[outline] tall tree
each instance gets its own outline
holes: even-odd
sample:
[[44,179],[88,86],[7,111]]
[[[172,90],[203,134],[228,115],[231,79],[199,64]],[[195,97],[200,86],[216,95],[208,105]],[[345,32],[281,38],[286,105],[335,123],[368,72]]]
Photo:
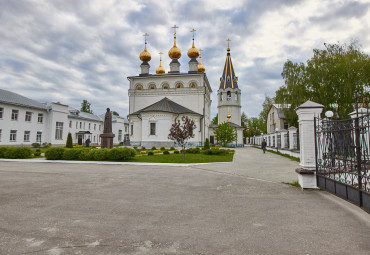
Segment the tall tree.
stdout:
[[225,146],[229,143],[235,142],[237,138],[237,134],[235,128],[231,126],[228,122],[224,122],[224,123],[219,124],[217,128],[214,132],[216,140],[219,143],[223,146]]
[[92,114],[93,112],[91,108],[91,102],[90,104],[87,100],[83,100],[81,104],[81,112],[91,113]]
[[187,116],[183,116],[182,119],[182,124],[179,119],[178,121],[171,125],[169,136],[168,134],[168,139],[173,140],[179,144],[182,148],[183,157],[185,157],[185,149],[187,140],[194,137],[194,131],[196,127],[194,121]]
[[267,131],[267,120],[268,112],[271,106],[274,102],[274,99],[266,95],[265,94],[265,99],[262,105],[263,108],[260,114],[259,115],[260,122],[259,123],[259,128],[258,128],[262,133],[266,133]]
[[215,125],[218,125],[218,114],[212,119],[211,123]]

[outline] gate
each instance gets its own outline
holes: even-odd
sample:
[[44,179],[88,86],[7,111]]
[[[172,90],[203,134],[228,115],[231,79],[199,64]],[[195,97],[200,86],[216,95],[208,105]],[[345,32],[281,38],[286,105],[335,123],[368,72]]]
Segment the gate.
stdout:
[[369,146],[370,122],[370,115],[368,114],[357,118],[345,120],[332,120],[315,118],[315,145],[316,167],[317,184],[319,188],[324,189],[334,194],[360,206],[370,212],[370,169]]

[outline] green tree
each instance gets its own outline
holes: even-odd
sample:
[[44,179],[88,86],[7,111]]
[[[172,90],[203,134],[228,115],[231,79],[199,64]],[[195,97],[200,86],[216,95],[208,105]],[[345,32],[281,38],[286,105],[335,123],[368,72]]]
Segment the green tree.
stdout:
[[[263,108],[259,115],[258,130],[262,132],[263,133],[267,133],[267,119],[268,113],[272,104],[274,103],[274,99],[266,95],[265,94],[265,99],[262,105]],[[257,123],[256,119],[254,122]]]
[[112,114],[116,116],[119,116],[119,113],[115,111],[113,111]]
[[244,127],[245,127],[246,123],[247,125],[248,119],[248,118],[246,114],[245,113],[244,111],[241,116],[241,126]]
[[72,136],[70,132],[69,131],[67,138],[66,144],[66,148],[73,148]]
[[224,122],[224,123],[218,125],[217,129],[214,131],[217,142],[221,144],[222,146],[226,146],[226,144],[234,142],[237,138],[237,134],[235,128],[231,126],[228,122]]
[[206,150],[206,149],[210,149],[210,143],[208,138],[206,138],[203,149]]
[[93,112],[91,108],[91,102],[90,104],[87,100],[83,100],[81,104],[81,112],[84,112],[92,114]]
[[211,123],[215,125],[218,125],[218,114],[212,119]]

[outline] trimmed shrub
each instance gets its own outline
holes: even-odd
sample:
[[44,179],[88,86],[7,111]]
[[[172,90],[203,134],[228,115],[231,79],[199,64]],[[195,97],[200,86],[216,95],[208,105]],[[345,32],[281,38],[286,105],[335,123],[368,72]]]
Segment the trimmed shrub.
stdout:
[[10,159],[22,159],[29,158],[32,156],[32,152],[31,148],[27,147],[9,147],[5,150],[4,155],[4,157]]
[[153,153],[159,153],[163,151],[160,150],[153,150]]
[[154,146],[150,149],[152,150],[156,150],[158,149]]
[[63,156],[63,154],[65,150],[65,148],[59,147],[52,147],[54,148],[50,148],[45,152],[45,156],[47,160],[61,160]]
[[89,152],[92,153],[93,157],[94,160],[99,161],[103,161],[108,159],[108,155],[109,149],[105,148],[102,149],[92,150]]
[[30,145],[34,148],[40,148],[40,144],[38,143],[33,143]]
[[140,154],[146,154],[148,152],[144,151],[140,151]]
[[142,146],[141,149],[142,150],[146,150],[146,147]]
[[72,137],[71,133],[69,131],[67,138],[66,144],[66,148],[73,148]]
[[33,152],[34,156],[40,156],[41,154],[41,150],[39,149],[37,149]]
[[63,153],[62,159],[65,160],[78,160],[80,155],[82,151],[83,150],[69,149],[65,149]]
[[151,156],[155,154],[151,151],[149,151],[148,154],[148,156]]
[[172,146],[171,148],[170,146],[170,150],[173,151],[176,149]]
[[168,150],[164,150],[163,153],[165,155],[166,155],[170,154]]
[[200,148],[198,147],[196,148],[190,148],[186,149],[186,153],[195,154],[199,154],[200,152]]
[[231,150],[224,149],[220,149],[216,147],[214,148],[213,148],[206,150],[202,151],[203,154],[208,155],[225,155],[229,153],[230,151]]
[[210,143],[208,138],[206,138],[205,143],[203,149],[205,150],[210,149]]
[[9,147],[0,147],[0,158],[4,158],[5,157],[5,153],[8,148]]
[[128,160],[133,158],[136,154],[135,150],[125,147],[123,148],[115,148],[111,149],[108,153],[108,159],[114,161]]
[[180,152],[178,150],[174,150],[174,154],[179,154]]
[[161,147],[160,149],[161,151],[165,151],[166,150],[165,147]]
[[139,147],[136,146],[133,146],[133,147],[135,150]]
[[79,158],[79,160],[86,161],[94,160],[94,154],[93,150],[87,149],[78,150],[80,151]]

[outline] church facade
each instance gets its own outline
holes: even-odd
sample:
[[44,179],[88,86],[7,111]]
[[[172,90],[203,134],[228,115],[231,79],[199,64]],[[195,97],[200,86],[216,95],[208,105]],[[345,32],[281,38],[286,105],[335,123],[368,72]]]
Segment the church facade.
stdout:
[[[128,92],[129,98],[129,109],[130,141],[131,145],[150,147],[173,146],[174,142],[168,138],[169,131],[173,123],[185,116],[187,116],[194,120],[196,126],[194,137],[188,140],[188,146],[202,146],[206,138],[210,138],[214,128],[211,124],[211,97],[212,89],[205,72],[205,68],[201,63],[201,58],[200,51],[195,47],[194,38],[194,30],[192,30],[193,34],[192,45],[187,54],[189,58],[189,66],[187,72],[180,72],[180,63],[178,60],[182,54],[176,43],[176,24],[174,27],[174,42],[173,47],[169,50],[168,55],[172,60],[170,64],[170,70],[166,73],[162,65],[161,60],[155,74],[151,74],[149,62],[151,60],[151,56],[147,49],[147,34],[145,34],[145,46],[144,51],[140,54],[141,66],[141,73],[136,76],[127,77],[130,83]],[[240,91],[236,84],[236,87],[228,88],[233,94],[238,93],[238,102],[235,108],[232,104],[230,108],[219,107],[219,117],[221,111],[223,115],[228,109],[232,109],[232,113],[235,124],[240,124]],[[239,122],[236,120],[239,115]],[[199,56],[199,63],[197,59]]]

